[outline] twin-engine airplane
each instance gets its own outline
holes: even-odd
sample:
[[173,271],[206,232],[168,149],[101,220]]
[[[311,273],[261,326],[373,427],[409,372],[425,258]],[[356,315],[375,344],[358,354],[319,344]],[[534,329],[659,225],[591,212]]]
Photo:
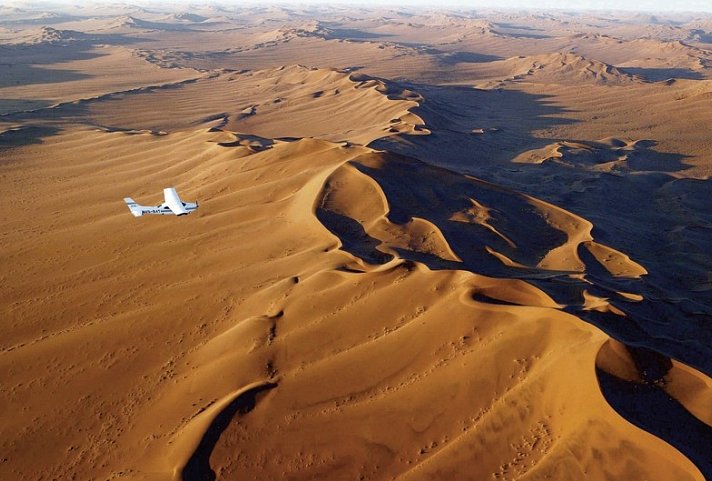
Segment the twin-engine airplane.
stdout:
[[164,188],[164,203],[157,206],[143,206],[136,203],[133,199],[128,197],[124,199],[132,214],[137,217],[147,214],[164,215],[177,215],[177,216],[189,214],[198,208],[198,203],[192,203],[182,202],[175,189],[176,188]]

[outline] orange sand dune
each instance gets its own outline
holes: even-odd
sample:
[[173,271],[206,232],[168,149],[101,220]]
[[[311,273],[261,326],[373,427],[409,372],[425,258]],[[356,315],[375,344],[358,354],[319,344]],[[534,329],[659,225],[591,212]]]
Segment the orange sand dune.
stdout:
[[59,106],[55,115],[67,119],[86,119],[104,128],[115,129],[149,130],[159,132],[209,125],[219,128],[268,138],[289,137],[312,137],[366,144],[377,138],[400,133],[418,134],[423,121],[407,110],[417,104],[418,96],[406,90],[392,90],[380,80],[330,69],[315,69],[298,66],[288,66],[253,72],[219,72],[206,75],[196,81],[107,96],[83,102]]
[[[5,465],[5,476],[35,477],[43,472],[62,477],[92,469],[99,477],[124,472],[137,479],[191,478],[210,468],[222,477],[249,469],[258,477],[352,477],[367,473],[378,478],[449,477],[464,471],[500,477],[584,475],[602,479],[607,471],[631,478],[703,479],[691,464],[669,446],[623,421],[607,404],[598,390],[593,365],[606,335],[557,308],[547,295],[530,285],[485,278],[463,271],[432,271],[422,264],[393,260],[383,270],[339,248],[345,241],[326,230],[315,215],[322,195],[336,203],[341,189],[371,190],[377,203],[369,215],[371,196],[364,191],[360,220],[366,222],[390,206],[377,185],[343,164],[369,151],[316,140],[279,143],[255,154],[246,146],[220,147],[205,130],[164,135],[108,133],[75,128],[33,147],[36,161],[23,160],[23,149],[13,150],[3,170],[9,186],[4,198],[7,239],[4,302],[13,329],[3,340],[4,403],[26,405],[7,429],[2,449],[14,458],[30,446],[46,446],[47,455],[33,466]],[[169,176],[186,199],[200,198],[201,210],[178,223],[168,218],[133,219],[116,199],[127,193],[148,201]],[[234,411],[236,418],[216,441],[215,419]],[[517,304],[497,305],[475,300],[475,292]],[[52,227],[58,200],[62,202],[62,228]],[[63,189],[52,196],[50,178],[63,178]],[[130,407],[132,416],[105,416],[121,406]],[[49,395],[55,409],[41,410]],[[410,247],[429,252],[428,243]],[[473,467],[472,456],[484,460]],[[56,424],[58,416],[71,424]]]
[[613,84],[617,85],[634,82],[635,78],[620,71],[616,68],[596,60],[592,60],[570,53],[555,53],[542,55],[514,57],[506,60],[489,62],[477,71],[477,75],[483,77],[500,77],[504,80],[511,81],[530,81],[550,83],[582,82],[608,85]]

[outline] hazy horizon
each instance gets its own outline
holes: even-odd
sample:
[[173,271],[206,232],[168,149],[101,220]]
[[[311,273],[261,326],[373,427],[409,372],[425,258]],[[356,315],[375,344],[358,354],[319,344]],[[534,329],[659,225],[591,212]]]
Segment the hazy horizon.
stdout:
[[[666,0],[632,0],[628,1],[604,0],[582,0],[572,6],[568,0],[503,0],[499,1],[487,0],[445,0],[435,3],[429,0],[401,0],[396,7],[387,8],[412,7],[431,9],[480,8],[507,10],[512,9],[541,11],[546,10],[585,11],[616,11],[650,13],[712,13],[712,3],[705,0],[681,0],[673,2]],[[79,3],[73,0],[29,1],[20,0],[5,2],[3,6],[10,7],[52,8],[54,6],[70,6],[82,8],[89,5],[130,5],[160,7],[164,9],[179,8],[196,8],[207,5],[228,6],[281,5],[289,6],[330,5],[348,5],[373,7],[383,5],[377,0],[257,0],[239,1],[223,0],[194,2],[189,0],[182,1],[160,2],[152,0],[133,2],[114,2],[106,0]]]

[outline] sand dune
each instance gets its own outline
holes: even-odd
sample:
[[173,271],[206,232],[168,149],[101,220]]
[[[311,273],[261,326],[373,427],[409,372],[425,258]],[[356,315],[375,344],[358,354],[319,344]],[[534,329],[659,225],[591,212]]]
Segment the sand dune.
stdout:
[[10,45],[16,45],[23,46],[47,44],[66,44],[72,42],[83,41],[87,39],[87,35],[82,32],[67,30],[59,30],[48,26],[44,26],[36,31],[27,33],[18,37],[14,32],[10,31],[5,32],[0,39],[3,43]]
[[[20,416],[4,449],[13,456],[26,446],[52,442],[73,454],[56,475],[82,469],[89,463],[107,475],[118,467],[139,478],[151,473],[192,478],[210,469],[225,477],[249,468],[259,476],[349,477],[377,467],[379,477],[452,476],[474,455],[486,460],[475,472],[516,478],[530,471],[555,475],[574,472],[600,477],[602,466],[636,478],[662,474],[680,479],[701,479],[689,462],[659,440],[632,427],[609,408],[599,392],[591,366],[606,335],[561,310],[544,292],[522,281],[489,278],[463,271],[431,271],[425,265],[393,258],[381,269],[349,247],[349,238],[323,228],[316,206],[358,217],[372,232],[389,231],[384,213],[397,207],[373,180],[343,162],[350,160],[372,167],[389,160],[378,153],[317,140],[280,143],[254,154],[245,146],[223,147],[209,140],[218,133],[202,131],[155,136],[80,130],[46,139],[36,157],[44,161],[13,170],[11,186],[33,194],[31,198],[8,192],[6,199],[24,199],[21,205],[4,204],[21,216],[24,209],[45,213],[14,234],[24,241],[3,255],[14,319],[34,320],[19,324],[3,345],[9,402],[26,399],[28,417],[44,400],[26,398],[32,387],[19,384],[19,375],[42,379],[57,408],[34,422],[44,426],[58,413],[70,418],[76,410],[96,412],[131,403],[139,417],[85,419],[78,430],[26,430]],[[124,207],[111,200],[121,191],[143,198],[172,170],[175,184],[201,186],[182,190],[186,198],[200,197],[205,210],[180,226],[157,219],[136,230],[126,230]],[[64,212],[65,229],[50,231],[43,217],[54,218],[43,178],[68,170]],[[447,240],[442,233],[429,242],[412,222],[395,230],[401,238],[416,235],[406,248],[447,258]],[[68,370],[28,359],[59,354],[66,342],[82,346]],[[445,391],[459,416],[443,418],[432,410]],[[20,281],[28,265],[40,266],[45,285]],[[217,439],[215,418],[233,411],[236,420]],[[136,347],[127,358],[122,353],[128,339],[151,338],[150,349]],[[356,190],[364,205],[354,212],[338,198]],[[76,399],[65,386],[95,385],[92,396]],[[496,380],[476,365],[488,357],[501,369]],[[56,458],[48,457],[32,471],[7,471],[31,476],[52,466]],[[83,429],[102,433],[92,448],[84,445]],[[123,285],[95,298],[89,294],[99,285]],[[21,254],[28,247],[43,257],[42,265]],[[344,461],[358,453],[372,460],[369,465]],[[390,302],[417,293],[417,304]],[[107,159],[101,172],[93,168],[96,157]],[[87,210],[86,204],[109,207],[110,217],[102,210]],[[29,300],[46,295],[41,311]],[[386,420],[391,428],[388,433],[375,430]],[[240,442],[240,458],[233,458],[234,442]],[[46,332],[37,338],[32,333],[36,324]],[[59,250],[43,250],[41,245],[66,246]],[[315,444],[300,444],[307,432]],[[497,299],[508,303],[501,306],[481,299]],[[58,159],[77,158],[70,167]],[[576,463],[565,453],[579,451]],[[197,287],[210,295],[190,295]],[[124,298],[120,312],[111,306]],[[170,272],[174,282],[159,281]],[[71,317],[60,315],[73,305]],[[98,381],[111,375],[111,385]],[[126,326],[117,338],[116,325]],[[385,418],[370,417],[374,410]]]
[[[708,409],[710,398],[710,378],[689,367],[673,361],[664,384],[664,389],[681,403],[692,413],[703,422],[710,424],[710,414]],[[644,383],[637,370],[635,360],[624,346],[613,340],[608,340],[598,354],[597,366],[620,378],[639,383]]]
[[[709,321],[712,311],[710,178],[708,51],[681,41],[705,24],[692,18],[497,12],[486,13],[297,6],[201,7],[189,12],[115,4],[103,15],[75,6],[49,18],[37,10],[0,10],[3,45],[13,72],[0,81],[0,240],[0,279],[1,479],[128,479],[132,480],[287,479],[703,480],[712,474],[712,390]],[[132,216],[121,199],[129,195],[144,205],[156,205],[166,186],[175,186],[186,201],[198,200],[201,207],[189,216]],[[684,69],[664,82],[657,77]]]
[[542,148],[521,153],[512,160],[516,163],[526,163],[541,164],[545,162],[553,162],[578,168],[588,168],[595,171],[625,171],[635,168],[626,162],[630,159],[634,159],[656,142],[643,139],[635,141],[612,138],[608,138],[593,142],[572,142],[566,141],[553,143]]
[[[561,116],[574,121],[564,120],[546,131],[551,138],[576,139],[575,143],[588,145],[583,151],[575,145],[559,149],[567,161],[587,167],[592,162],[585,158],[613,161],[618,156],[626,162],[620,166],[631,170],[673,172],[681,173],[690,170],[682,175],[697,176],[706,176],[709,171],[707,143],[696,133],[696,124],[705,123],[710,114],[706,104],[710,83],[706,80],[673,80],[669,82],[660,82],[641,88],[635,85],[613,89],[595,85],[585,90],[567,87],[558,90],[550,101],[557,105],[571,105],[572,113],[565,113]],[[627,139],[623,142],[638,142],[625,146],[605,146],[605,138]],[[526,87],[533,95],[542,94],[547,91],[533,83]],[[633,108],[638,114],[637,119],[626,120],[621,114]],[[685,156],[659,155],[665,153],[686,152]],[[677,114],[683,107],[685,115]],[[644,92],[644,98],[635,96]]]
[[527,81],[549,83],[566,83],[571,82],[592,83],[606,85],[619,85],[631,83],[636,80],[633,76],[625,74],[616,68],[598,61],[589,59],[570,53],[555,53],[542,55],[514,57],[506,60],[489,62],[477,71],[477,75],[483,77],[502,77],[502,80],[498,82],[487,84],[479,84],[478,87],[500,86],[502,81]]
[[529,58],[525,57],[513,61],[515,72],[526,72],[524,73],[514,73],[513,77],[526,76],[542,77],[546,79],[555,79],[583,81],[591,81],[604,84],[613,83],[626,83],[632,81],[631,77],[623,74],[616,68],[598,61],[590,60],[577,55],[560,53]]
[[[403,133],[421,134],[423,121],[407,110],[417,104],[418,96],[412,92],[390,87],[380,80],[331,69],[317,69],[300,66],[285,66],[277,69],[243,72],[217,72],[203,75],[199,80],[105,96],[78,103],[62,105],[51,110],[53,116],[69,120],[78,118],[89,119],[101,127],[139,130],[168,131],[207,125],[222,129],[269,138],[288,137],[312,137],[366,144],[376,138]],[[148,102],[166,106],[171,105],[170,109],[145,108]]]
[[149,20],[130,15],[123,16],[101,27],[101,30],[128,31],[136,30],[141,31],[192,31],[211,30],[225,28],[229,28],[230,24],[223,19],[218,18],[212,19],[189,13],[183,13],[168,16],[167,18],[160,18],[153,20]]
[[[582,272],[586,268],[578,255],[579,247],[586,246],[600,263],[614,276],[635,277],[646,274],[646,270],[615,249],[593,242],[590,222],[549,203],[471,178],[463,178],[422,165],[412,159],[399,158],[389,159],[385,166],[383,155],[354,159],[354,167],[337,170],[328,180],[326,196],[320,206],[325,212],[321,219],[327,227],[346,236],[354,252],[359,252],[361,244],[371,244],[372,250],[363,254],[377,262],[385,253],[395,258],[405,250],[413,251],[415,255],[434,256],[443,261],[462,262],[466,252],[474,248],[481,239],[486,245],[478,247],[506,253],[518,266],[568,272]],[[420,211],[392,211],[382,190],[360,171],[381,173],[401,206],[429,205]],[[519,241],[518,222],[530,222],[529,233],[537,230],[535,220],[539,222],[538,243]],[[426,220],[426,218],[438,219],[441,215],[473,229],[467,234],[468,244],[462,244],[464,232],[455,232],[460,226]],[[438,228],[438,224],[449,227],[460,237],[455,248],[447,243],[447,235]],[[415,192],[396,186],[392,179],[407,179]],[[436,178],[437,182],[418,182],[417,177]],[[354,207],[349,201],[355,197],[364,200]],[[441,194],[423,198],[429,190]],[[449,185],[447,192],[439,184]],[[422,193],[416,189],[423,183]],[[361,230],[350,221],[360,224]]]

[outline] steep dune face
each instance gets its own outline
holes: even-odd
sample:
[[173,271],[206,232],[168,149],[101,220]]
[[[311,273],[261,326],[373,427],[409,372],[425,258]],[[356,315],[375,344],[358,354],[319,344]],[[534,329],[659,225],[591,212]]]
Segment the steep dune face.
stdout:
[[[707,408],[712,400],[710,396],[710,378],[691,368],[676,361],[672,361],[667,372],[662,388],[672,397],[681,403],[685,408],[702,422],[710,425],[712,420],[710,413]],[[614,340],[609,340],[602,347],[598,354],[596,363],[598,368],[618,377],[640,385],[645,383],[636,366],[636,360],[622,344]]]
[[[324,223],[330,225],[355,247],[360,243],[371,238],[382,243],[378,247],[390,258],[397,257],[397,249],[406,249],[451,261],[460,261],[436,226],[427,220],[416,217],[411,218],[406,224],[399,225],[388,220],[388,202],[377,183],[372,179],[351,166],[343,166],[328,178],[325,193],[318,212]],[[372,251],[371,255],[374,259],[385,257],[378,251]],[[352,202],[355,197],[364,201],[356,204]]]
[[[462,176],[444,169],[439,169],[406,157],[380,154],[370,154],[356,158],[350,166],[340,168],[329,178],[327,194],[322,202],[321,209],[334,215],[324,215],[322,221],[349,240],[349,244],[359,249],[380,240],[378,248],[382,254],[411,256],[413,260],[432,261],[432,266],[468,269],[505,277],[540,270],[567,273],[579,273],[588,271],[578,252],[587,247],[599,264],[615,277],[637,278],[648,272],[624,254],[594,241],[591,232],[593,226],[589,221],[550,203],[468,176]],[[352,198],[370,199],[370,202],[352,204]],[[382,188],[387,193],[390,203],[384,198]]]
[[[625,465],[619,464],[621,441],[632,427],[619,421],[600,398],[593,372],[585,367],[601,339],[571,323],[568,317],[529,307],[501,307],[478,303],[465,298],[467,278],[459,279],[446,272],[430,273],[400,267],[377,274],[345,274],[342,278],[308,279],[294,290],[294,300],[286,299],[275,342],[279,372],[278,387],[265,394],[248,416],[239,416],[223,433],[209,464],[218,477],[228,479],[249,471],[256,477],[292,477],[299,480],[367,476],[372,479],[450,479],[466,472],[477,477],[518,479],[526,475],[565,479],[573,473],[595,479],[605,477],[604,470],[635,478],[652,475],[651,469],[685,478],[677,457],[667,458],[665,446],[648,437],[645,451],[633,449]],[[328,351],[298,349],[299,340],[319,338],[328,343]],[[477,367],[483,357],[498,365],[501,375],[494,377]],[[411,310],[411,303],[389,303],[389,299],[408,299],[417,292],[420,309]],[[312,311],[317,298],[319,306],[339,305],[338,311]],[[312,282],[331,287],[314,299]],[[305,325],[298,318],[309,311],[315,319]],[[347,292],[355,300],[344,305],[339,299]],[[522,341],[526,339],[540,339],[536,344]],[[568,455],[570,450],[577,453],[576,460]]]

